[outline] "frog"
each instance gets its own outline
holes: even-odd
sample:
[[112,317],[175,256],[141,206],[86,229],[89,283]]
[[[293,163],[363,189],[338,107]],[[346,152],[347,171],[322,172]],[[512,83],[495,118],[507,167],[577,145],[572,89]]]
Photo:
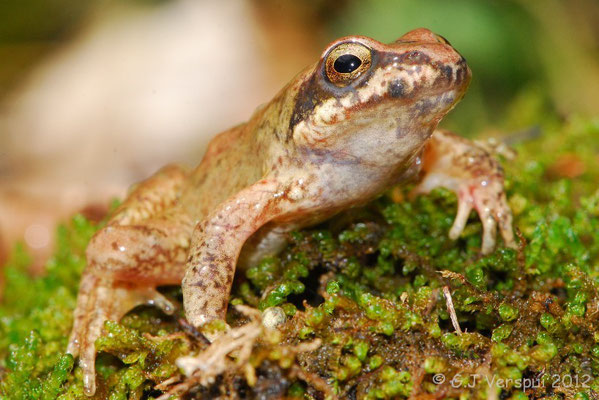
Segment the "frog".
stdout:
[[201,330],[208,322],[225,319],[235,270],[254,265],[265,256],[281,252],[294,230],[316,225],[341,212],[363,206],[396,185],[413,182],[413,197],[443,186],[457,195],[457,214],[448,236],[458,239],[474,209],[482,220],[482,255],[494,251],[499,231],[506,247],[515,247],[511,212],[504,189],[504,173],[498,161],[482,147],[449,131],[438,129],[439,121],[464,97],[472,75],[466,60],[446,39],[425,28],[418,28],[387,44],[362,36],[345,36],[326,46],[319,60],[299,73],[268,103],[258,108],[248,121],[214,136],[198,166],[193,170],[172,163],[134,187],[106,223],[93,237],[86,248],[86,267],[82,275],[67,352],[79,358],[85,394],[93,395],[96,389],[95,368],[95,343],[108,319],[117,321],[138,304],[151,304],[171,315],[177,306],[156,290],[159,285],[182,285],[184,315],[190,326]]

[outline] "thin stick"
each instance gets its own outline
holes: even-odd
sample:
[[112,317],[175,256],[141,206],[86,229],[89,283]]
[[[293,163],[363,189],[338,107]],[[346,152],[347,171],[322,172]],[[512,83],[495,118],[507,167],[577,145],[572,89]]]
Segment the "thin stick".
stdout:
[[450,314],[450,318],[453,326],[455,330],[458,334],[462,334],[462,331],[459,325],[458,319],[455,311],[451,295],[450,290],[448,286],[444,286],[443,289],[443,293],[446,300],[446,304],[448,313]]

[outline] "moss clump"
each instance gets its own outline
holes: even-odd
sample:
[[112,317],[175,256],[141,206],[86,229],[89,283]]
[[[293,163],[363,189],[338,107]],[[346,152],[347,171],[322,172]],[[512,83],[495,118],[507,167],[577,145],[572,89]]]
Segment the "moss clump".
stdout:
[[[279,305],[288,317],[277,335],[256,340],[249,362],[252,373],[247,369],[227,371],[209,386],[193,389],[189,396],[199,398],[224,397],[262,398],[286,396],[293,398],[347,397],[376,399],[405,398],[419,394],[465,399],[487,398],[492,390],[505,399],[546,398],[588,399],[599,387],[599,170],[599,120],[574,119],[563,126],[546,127],[541,137],[518,144],[518,158],[506,164],[507,188],[522,246],[517,250],[500,247],[491,255],[480,256],[481,225],[474,213],[461,239],[453,242],[447,236],[457,206],[454,195],[440,190],[412,201],[394,202],[410,189],[405,188],[317,228],[293,233],[289,245],[279,256],[268,258],[236,277],[231,302],[263,309]],[[18,247],[4,271],[6,287],[0,313],[1,393],[4,398],[41,399],[83,399],[80,372],[70,356],[64,354],[86,242],[97,227],[76,216],[68,227],[59,228],[58,248],[43,278],[31,278],[25,271],[30,260]],[[180,356],[206,348],[180,320],[183,311],[171,318],[150,307],[140,307],[118,322],[106,323],[106,335],[96,342],[101,352],[97,362],[99,386],[97,398],[116,399],[158,397],[179,372],[173,361]],[[457,319],[463,333],[455,332],[443,295],[444,286],[450,289]],[[315,340],[323,341],[318,350],[294,354],[287,350]],[[231,308],[227,320],[233,327],[247,322],[243,315]],[[179,288],[167,288],[163,292],[174,301],[181,301]]]

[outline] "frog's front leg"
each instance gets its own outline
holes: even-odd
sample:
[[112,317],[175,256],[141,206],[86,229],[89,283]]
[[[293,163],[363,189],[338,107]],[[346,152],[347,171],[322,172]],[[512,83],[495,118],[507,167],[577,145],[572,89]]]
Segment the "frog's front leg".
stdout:
[[182,284],[185,311],[187,319],[192,325],[199,327],[212,320],[225,318],[231,288],[238,258],[245,242],[256,231],[270,221],[289,212],[292,205],[287,187],[273,180],[264,179],[244,189],[219,206],[209,217],[197,225],[193,233],[186,271]]
[[506,246],[515,247],[512,225],[512,213],[507,203],[504,187],[504,178],[503,171],[499,163],[485,150],[474,143],[447,131],[436,130],[425,146],[422,156],[422,180],[414,190],[414,194],[427,193],[438,187],[444,187],[453,191],[458,197],[458,211],[453,225],[449,233],[450,238],[457,239],[462,232],[472,209],[476,210],[480,217],[483,225],[483,233],[482,254],[488,254],[494,249],[496,240],[496,231],[498,226]]

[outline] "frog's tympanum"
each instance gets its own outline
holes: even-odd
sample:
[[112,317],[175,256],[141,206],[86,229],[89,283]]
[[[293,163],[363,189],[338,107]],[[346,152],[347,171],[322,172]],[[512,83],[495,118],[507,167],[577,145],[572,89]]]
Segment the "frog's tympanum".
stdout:
[[411,178],[421,180],[414,192],[425,193],[436,187],[446,187],[458,195],[458,214],[448,235],[455,239],[461,234],[472,208],[478,212],[483,226],[482,254],[494,250],[497,228],[507,246],[514,246],[511,215],[503,189],[503,173],[497,162],[482,148],[449,132],[436,130],[437,124],[465,93],[471,74],[464,58],[443,38],[426,29],[416,29],[387,45],[362,36],[344,37],[330,44],[317,62],[300,73],[267,104],[257,109],[249,121],[217,135],[211,142],[199,166],[190,171],[178,166],[168,166],[135,187],[104,228],[93,237],[87,249],[87,266],[81,282],[68,351],[80,357],[86,394],[95,392],[95,340],[100,336],[105,320],[117,320],[136,305],[151,303],[170,313],[174,306],[154,289],[159,285],[182,284],[185,314],[188,321],[197,328],[214,319],[224,319],[236,267],[255,264],[263,255],[275,253],[282,248],[290,231],[318,223],[343,210],[365,204],[393,185]]

